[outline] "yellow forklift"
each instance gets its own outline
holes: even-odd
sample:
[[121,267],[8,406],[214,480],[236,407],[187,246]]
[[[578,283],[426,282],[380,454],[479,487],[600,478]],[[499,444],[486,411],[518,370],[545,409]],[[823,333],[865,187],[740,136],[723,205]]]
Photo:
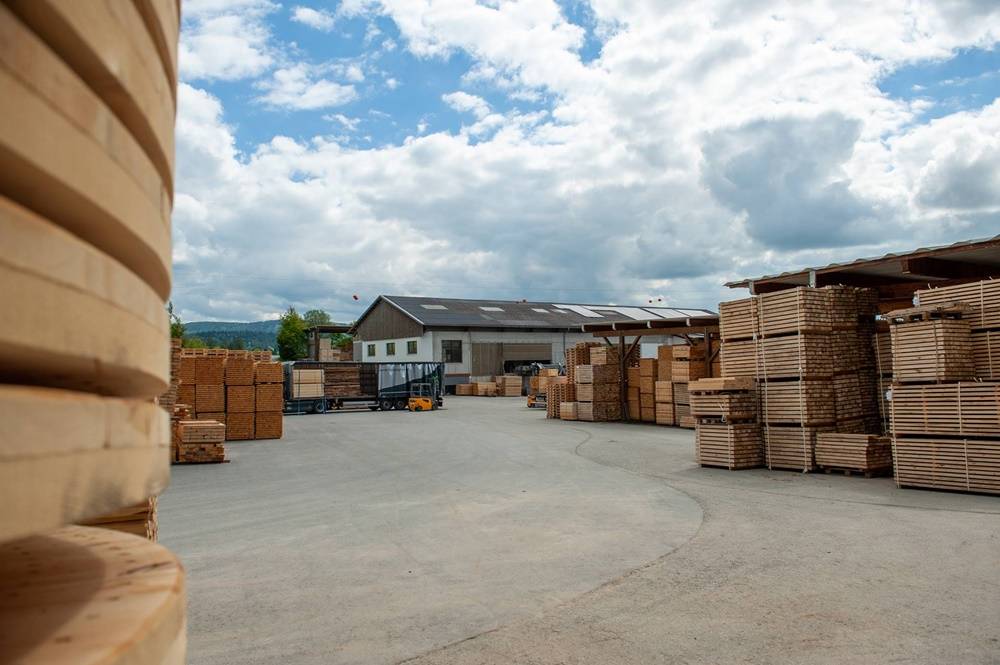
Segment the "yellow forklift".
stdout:
[[411,394],[408,400],[408,410],[412,412],[418,412],[430,410],[435,410],[438,408],[437,401],[432,390],[431,384],[427,383],[419,383],[412,386]]

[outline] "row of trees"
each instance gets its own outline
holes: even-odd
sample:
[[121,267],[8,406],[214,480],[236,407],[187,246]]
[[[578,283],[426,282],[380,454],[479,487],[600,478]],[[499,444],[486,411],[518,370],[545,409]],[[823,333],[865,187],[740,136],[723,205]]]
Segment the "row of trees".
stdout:
[[[294,307],[289,307],[285,314],[281,317],[276,341],[279,355],[282,360],[294,360],[305,358],[308,352],[308,342],[306,329],[313,326],[331,324],[332,320],[329,314],[323,310],[315,309],[307,311],[304,315],[298,314]],[[353,343],[351,336],[342,334],[333,334],[333,346],[347,348]]]
[[[276,350],[282,360],[296,360],[305,358],[308,352],[308,343],[306,329],[313,326],[329,324],[333,321],[328,313],[320,309],[309,310],[303,315],[298,314],[294,307],[290,307],[280,319],[276,340]],[[225,348],[238,350],[247,349],[246,341],[238,336],[223,340],[211,338],[206,339],[186,334],[186,327],[174,310],[171,301],[167,307],[170,323],[171,337],[182,339],[182,345],[186,348]],[[337,334],[333,336],[333,345],[347,349],[352,343],[352,339],[349,335]]]

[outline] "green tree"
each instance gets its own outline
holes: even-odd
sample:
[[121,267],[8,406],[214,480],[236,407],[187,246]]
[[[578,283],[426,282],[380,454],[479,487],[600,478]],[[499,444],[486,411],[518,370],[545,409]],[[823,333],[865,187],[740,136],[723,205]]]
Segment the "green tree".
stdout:
[[200,338],[196,337],[184,337],[182,340],[182,347],[187,348],[208,348],[208,344]]
[[179,316],[174,311],[172,301],[168,301],[167,309],[170,325],[170,334],[171,338],[184,338],[186,328]]
[[306,327],[311,327],[319,325],[324,325],[332,323],[332,320],[330,316],[326,311],[319,309],[314,309],[306,312],[303,317]]
[[244,340],[240,337],[236,337],[227,342],[226,348],[232,350],[243,350],[246,348],[246,344]]
[[333,346],[342,349],[351,349],[353,346],[353,338],[351,335],[342,333],[337,333],[332,336],[332,342]]
[[305,357],[307,353],[307,341],[305,332],[306,322],[291,305],[286,313],[281,317],[276,339],[279,355],[282,360],[297,360]]

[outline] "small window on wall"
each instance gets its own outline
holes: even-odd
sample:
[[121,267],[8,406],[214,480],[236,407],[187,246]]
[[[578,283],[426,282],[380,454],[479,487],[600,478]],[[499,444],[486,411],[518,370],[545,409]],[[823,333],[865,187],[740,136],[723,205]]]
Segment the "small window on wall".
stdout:
[[442,340],[442,360],[446,363],[462,363],[462,340]]
[[417,341],[407,341],[407,354],[412,355],[417,354]]
[[376,345],[374,344],[368,344],[367,347],[367,356],[370,357],[374,357],[376,354]]
[[395,342],[390,342],[386,344],[386,356],[395,356]]

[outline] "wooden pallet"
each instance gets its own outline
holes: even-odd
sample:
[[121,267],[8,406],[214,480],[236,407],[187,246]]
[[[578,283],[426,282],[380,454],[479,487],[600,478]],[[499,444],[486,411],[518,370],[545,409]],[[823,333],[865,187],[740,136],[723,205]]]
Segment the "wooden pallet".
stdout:
[[891,410],[892,430],[896,435],[942,435],[995,437],[1000,435],[1000,383],[959,382],[948,384],[926,385],[895,385],[892,390]]
[[729,424],[716,422],[699,421],[696,426],[696,459],[701,466],[718,467],[734,470],[753,468],[763,466],[764,460],[764,451],[759,426],[754,423]]
[[915,295],[920,305],[936,305],[959,302],[964,303],[970,306],[970,311],[965,317],[969,322],[972,329],[1000,328],[1000,280],[986,280],[979,282],[922,290],[918,290]]

